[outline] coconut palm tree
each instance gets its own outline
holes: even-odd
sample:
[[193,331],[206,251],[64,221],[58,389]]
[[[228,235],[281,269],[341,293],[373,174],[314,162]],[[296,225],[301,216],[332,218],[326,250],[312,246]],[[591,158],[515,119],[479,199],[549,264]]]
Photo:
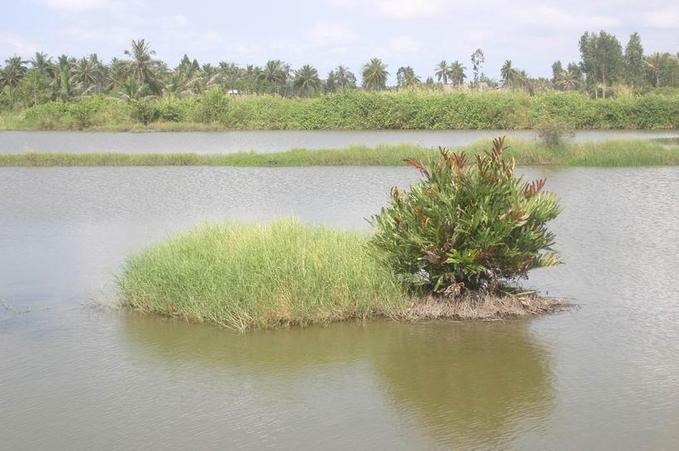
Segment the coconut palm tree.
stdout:
[[14,105],[14,91],[21,81],[27,71],[26,62],[16,55],[5,60],[5,65],[0,72],[0,89],[6,88],[8,92],[10,104]]
[[54,67],[54,76],[52,82],[52,89],[56,97],[62,100],[66,100],[70,99],[73,93],[71,79],[71,71],[75,61],[66,55],[62,55],[58,57],[57,62]]
[[442,60],[435,68],[435,74],[437,81],[447,85],[451,74],[450,68],[446,60]]
[[409,66],[404,67],[400,67],[397,72],[397,83],[399,88],[407,88],[414,87],[420,84],[420,79],[415,73],[413,68]]
[[139,82],[134,78],[129,78],[121,85],[118,93],[121,98],[128,101],[138,100],[142,98],[150,95],[149,85]]
[[372,58],[369,62],[364,65],[362,73],[363,81],[363,87],[367,90],[381,90],[386,88],[386,81],[389,74],[387,67],[379,58]]
[[122,86],[129,77],[130,65],[128,61],[121,60],[117,58],[113,58],[108,68],[106,79],[108,84],[107,88],[112,91],[115,91]]
[[501,73],[501,79],[504,86],[512,86],[515,80],[517,75],[517,71],[512,66],[512,61],[508,59],[504,63],[501,68],[500,75]]
[[283,93],[290,74],[290,66],[284,63],[280,60],[268,60],[259,75],[259,79],[267,85],[271,91],[279,94]]
[[73,86],[77,87],[79,94],[83,96],[88,94],[96,89],[99,76],[97,73],[97,69],[90,59],[85,58],[81,58],[72,66],[71,71],[70,81]]
[[321,90],[321,81],[317,70],[308,64],[303,66],[295,72],[295,77],[293,82],[293,86],[297,94],[301,96],[310,96]]
[[466,77],[466,73],[465,75],[466,67],[457,60],[450,64],[449,71],[450,69],[449,77],[453,86],[460,86],[464,84],[464,80]]
[[129,75],[140,84],[146,84],[151,92],[158,94],[161,90],[161,84],[158,77],[159,65],[158,61],[154,60],[155,51],[150,48],[150,43],[143,39],[131,41],[131,48],[123,53],[131,58],[129,70]]
[[577,79],[576,74],[571,71],[567,70],[562,73],[556,82],[558,87],[564,90],[571,90],[576,88],[578,80]]
[[356,87],[356,78],[354,74],[345,66],[339,65],[332,71],[335,87],[338,89],[347,89]]
[[53,73],[53,64],[51,58],[47,54],[40,52],[36,52],[33,58],[30,60],[31,68],[41,73],[41,74],[52,75]]

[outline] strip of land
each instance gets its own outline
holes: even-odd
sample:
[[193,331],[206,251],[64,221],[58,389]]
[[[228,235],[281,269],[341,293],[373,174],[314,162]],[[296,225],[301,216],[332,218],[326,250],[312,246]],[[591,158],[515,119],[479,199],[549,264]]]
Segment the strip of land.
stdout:
[[[0,167],[26,167],[129,166],[225,166],[258,167],[335,166],[402,166],[406,159],[427,159],[434,155],[435,149],[406,145],[382,145],[377,147],[355,146],[338,149],[297,149],[274,153],[245,152],[228,154],[162,153],[20,153],[0,155]],[[510,148],[506,154],[515,158],[519,165],[587,166],[600,167],[664,166],[679,165],[679,145],[640,140],[623,140],[592,143],[568,144],[552,147],[533,141],[508,141]],[[489,140],[482,140],[460,149],[466,151],[469,156],[473,156],[489,148]]]

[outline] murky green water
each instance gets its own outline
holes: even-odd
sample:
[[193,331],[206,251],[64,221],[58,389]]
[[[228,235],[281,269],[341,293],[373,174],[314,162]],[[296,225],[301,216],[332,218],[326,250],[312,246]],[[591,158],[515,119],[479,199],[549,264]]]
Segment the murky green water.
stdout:
[[540,319],[490,323],[437,323],[399,324],[384,321],[244,334],[119,312],[106,307],[114,298],[114,278],[126,254],[199,222],[225,219],[264,220],[292,214],[306,221],[350,228],[368,228],[364,219],[386,202],[388,186],[410,184],[418,175],[405,168],[196,168],[0,168],[0,449],[448,449],[452,448],[577,449],[674,449],[679,441],[679,289],[675,279],[679,261],[679,168],[525,170],[529,177],[548,176],[548,187],[562,197],[563,215],[553,224],[565,265],[533,273],[528,284],[557,295],[570,296],[581,308]]

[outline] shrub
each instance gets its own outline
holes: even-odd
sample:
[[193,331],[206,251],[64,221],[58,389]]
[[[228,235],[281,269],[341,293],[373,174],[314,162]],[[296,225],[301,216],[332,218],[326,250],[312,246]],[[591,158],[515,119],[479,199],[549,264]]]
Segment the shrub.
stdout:
[[475,164],[467,165],[465,153],[450,152],[441,148],[439,157],[426,162],[411,159],[407,162],[420,170],[425,178],[404,193],[393,187],[391,204],[371,219],[376,232],[371,241],[371,246],[402,282],[410,288],[453,297],[467,289],[495,291],[505,282],[526,276],[529,269],[557,264],[559,258],[551,249],[555,236],[547,230],[546,223],[556,217],[559,211],[557,199],[553,194],[542,192],[545,180],[538,180],[528,183],[513,174],[515,162],[512,158],[503,158],[503,152],[507,149],[502,138],[493,141],[493,149],[477,156]]
[[547,147],[552,148],[560,146],[564,143],[565,138],[574,136],[573,130],[565,124],[565,122],[561,120],[552,118],[548,118],[541,121],[536,125],[535,130],[539,138]]
[[223,94],[219,88],[213,88],[196,97],[194,106],[193,117],[193,121],[207,124],[221,122],[225,122],[226,115],[228,114],[230,101],[228,97]]
[[155,121],[160,117],[160,113],[156,104],[151,100],[147,98],[142,98],[138,99],[130,100],[131,114],[133,119],[145,125]]

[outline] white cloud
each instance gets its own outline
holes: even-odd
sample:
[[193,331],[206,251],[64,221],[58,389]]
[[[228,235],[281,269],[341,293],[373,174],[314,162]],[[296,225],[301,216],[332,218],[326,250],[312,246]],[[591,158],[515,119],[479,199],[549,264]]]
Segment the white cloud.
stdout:
[[322,45],[334,45],[351,43],[355,41],[356,37],[354,31],[342,24],[337,23],[319,22],[310,30],[309,35],[312,40],[317,44]]
[[669,9],[661,11],[652,12],[644,14],[644,18],[643,21],[645,25],[652,28],[667,29],[674,29],[679,30],[679,8],[675,9]]
[[444,6],[442,0],[376,0],[375,2],[378,9],[383,15],[399,18],[428,17],[435,15],[441,11]]
[[582,14],[574,14],[564,9],[554,7],[539,5],[525,9],[516,13],[515,20],[524,25],[553,29],[576,29],[583,30],[591,28],[599,29],[618,26],[621,20],[616,17],[600,15]]
[[384,16],[396,18],[404,18],[431,17],[441,12],[444,8],[445,4],[443,0],[328,0],[331,4],[342,7],[347,7],[357,9],[372,9]]
[[3,49],[0,56],[5,57],[11,56],[15,54],[25,56],[34,53],[39,50],[39,46],[35,43],[13,33],[0,32],[0,48]]
[[186,28],[190,23],[189,19],[185,16],[180,14],[176,14],[178,15],[164,16],[160,17],[159,20],[160,25],[165,28],[173,28],[175,29]]
[[98,10],[111,10],[118,9],[124,6],[124,1],[106,0],[43,0],[44,5],[51,9],[69,12],[78,12]]
[[419,51],[421,46],[419,42],[410,36],[404,36],[406,35],[396,37],[390,40],[389,45],[389,49],[395,53],[413,53]]

